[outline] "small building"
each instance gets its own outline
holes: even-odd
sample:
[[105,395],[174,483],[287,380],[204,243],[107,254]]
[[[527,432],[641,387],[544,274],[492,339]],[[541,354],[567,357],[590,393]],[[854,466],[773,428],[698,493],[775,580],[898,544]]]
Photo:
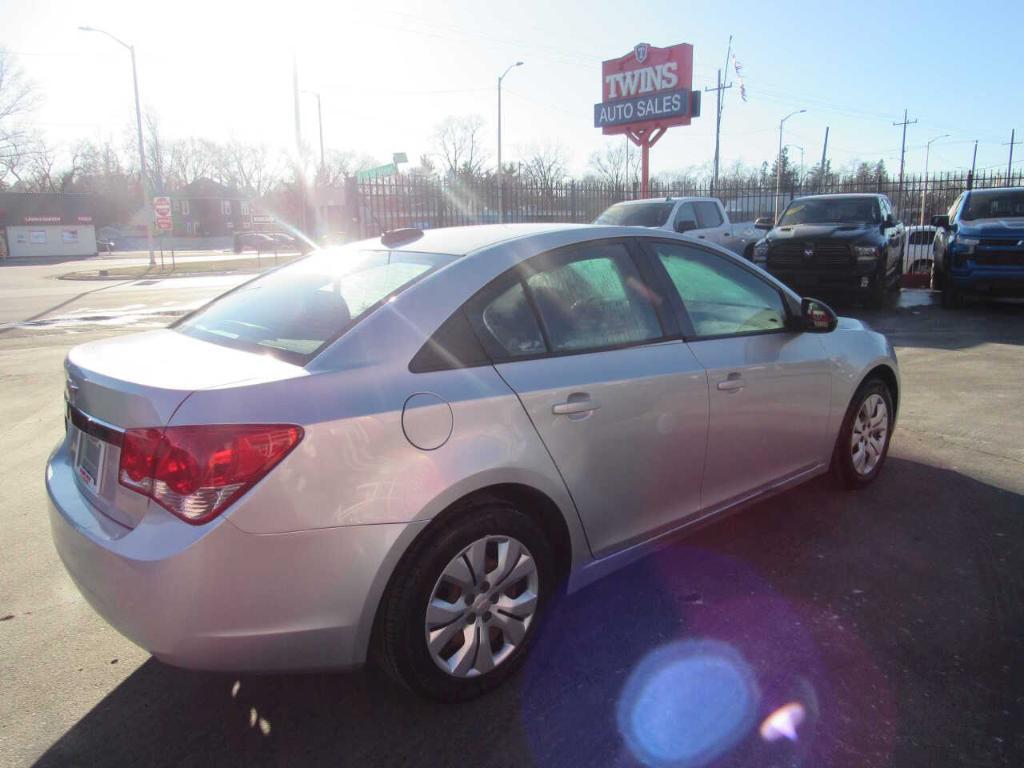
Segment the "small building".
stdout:
[[86,257],[98,254],[93,217],[94,201],[93,195],[78,193],[54,193],[0,192],[0,258],[12,258],[40,256]]

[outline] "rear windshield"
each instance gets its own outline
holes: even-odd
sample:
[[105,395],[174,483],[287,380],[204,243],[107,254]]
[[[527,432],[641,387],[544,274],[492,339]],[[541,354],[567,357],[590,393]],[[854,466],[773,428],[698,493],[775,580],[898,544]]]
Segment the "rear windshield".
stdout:
[[919,245],[932,244],[934,240],[934,231],[929,231],[923,230],[910,233],[909,240],[909,244],[914,245]]
[[310,256],[243,285],[183,320],[175,328],[180,333],[224,346],[252,351],[267,352],[290,362],[303,365],[379,305],[431,271],[453,260],[452,256],[402,251],[372,251],[349,247],[320,250]]
[[665,225],[674,206],[674,202],[654,202],[641,204],[617,204],[610,207],[601,214],[596,220],[596,224],[628,226],[658,227]]
[[830,197],[826,198],[807,198],[794,200],[786,209],[779,222],[780,226],[806,224],[879,224],[881,220],[880,209],[876,198],[868,197]]
[[1011,218],[1024,217],[1024,190],[985,190],[971,192],[961,217],[964,220],[969,220],[995,218]]

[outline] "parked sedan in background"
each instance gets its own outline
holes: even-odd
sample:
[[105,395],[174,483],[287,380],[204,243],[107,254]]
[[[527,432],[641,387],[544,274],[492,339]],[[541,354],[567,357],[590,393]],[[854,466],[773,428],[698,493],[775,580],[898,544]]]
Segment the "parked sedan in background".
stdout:
[[751,223],[733,224],[720,200],[710,197],[668,197],[664,198],[625,201],[611,205],[593,223],[623,226],[640,226],[663,229],[682,234],[723,246],[740,255],[751,259],[754,245],[763,234]]
[[240,286],[168,329],[83,344],[66,357],[67,432],[45,469],[56,550],[85,597],[119,631],[169,664],[216,670],[324,669],[362,664],[372,648],[409,688],[445,700],[467,699],[499,683],[520,664],[558,590],[574,591],[654,550],[675,533],[830,470],[845,488],[865,487],[878,476],[886,457],[901,394],[897,362],[886,338],[793,291],[730,251],[665,231],[609,226],[515,225],[398,232],[310,256]]
[[890,200],[883,194],[832,194],[797,198],[788,205],[776,225],[754,248],[754,260],[791,287],[799,291],[838,293],[863,296],[872,307],[882,306],[890,289],[898,290],[903,269],[904,227],[896,218]]
[[947,214],[933,217],[932,224],[938,228],[935,240],[935,259],[932,281],[933,288],[942,291],[943,307],[954,308],[962,306],[964,295],[1024,297],[1024,189],[1014,188],[969,190],[962,193],[953,204]]

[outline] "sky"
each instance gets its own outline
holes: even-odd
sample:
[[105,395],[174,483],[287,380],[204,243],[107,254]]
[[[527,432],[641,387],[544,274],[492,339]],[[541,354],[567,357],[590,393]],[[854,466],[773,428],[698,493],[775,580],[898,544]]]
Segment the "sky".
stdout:
[[[748,101],[741,101],[734,71],[728,74],[736,87],[726,91],[721,135],[723,167],[738,160],[754,166],[777,153],[780,118],[794,110],[807,109],[786,122],[784,142],[802,147],[807,168],[820,160],[825,127],[830,127],[828,152],[834,168],[879,159],[898,170],[903,110],[919,121],[907,129],[907,172],[923,171],[927,140],[948,133],[931,145],[930,170],[968,169],[976,139],[978,168],[1005,168],[1011,129],[1024,139],[1024,105],[1020,84],[1024,52],[1005,31],[1024,27],[1024,2],[795,2],[747,2],[518,0],[514,2],[418,0],[245,2],[177,0],[164,4],[131,0],[4,0],[0,5],[0,44],[13,54],[44,97],[31,120],[52,142],[68,145],[82,138],[125,140],[135,120],[128,52],[102,35],[78,31],[80,24],[101,28],[136,46],[143,107],[156,113],[166,137],[234,138],[291,150],[295,143],[291,61],[295,57],[301,89],[321,93],[326,148],[366,153],[386,163],[394,152],[406,152],[411,160],[431,150],[435,125],[449,115],[479,115],[485,120],[485,145],[493,162],[496,152],[497,76],[517,59],[525,62],[506,77],[503,88],[503,159],[514,162],[543,146],[560,145],[574,174],[585,172],[590,154],[624,137],[604,137],[593,125],[593,106],[601,97],[601,60],[623,56],[641,41],[662,47],[686,41],[694,46],[694,89],[714,85],[717,68],[724,68],[728,38],[743,68]],[[703,113],[691,126],[672,128],[651,152],[652,173],[670,173],[708,164],[714,152],[714,94],[705,94]],[[301,95],[302,140],[317,145],[316,99]],[[1017,146],[1014,168],[1024,167],[1024,147]],[[800,149],[790,148],[791,157],[799,164]]]

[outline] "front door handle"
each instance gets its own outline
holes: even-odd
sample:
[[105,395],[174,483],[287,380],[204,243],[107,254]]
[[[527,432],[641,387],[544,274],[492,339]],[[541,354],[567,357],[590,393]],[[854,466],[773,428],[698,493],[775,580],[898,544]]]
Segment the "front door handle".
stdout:
[[742,390],[745,385],[739,373],[730,373],[726,379],[717,383],[717,388],[722,391],[731,392],[736,392]]
[[552,413],[556,415],[570,415],[588,413],[598,409],[601,406],[588,398],[572,399],[571,395],[569,400],[565,402],[556,404],[552,406]]

